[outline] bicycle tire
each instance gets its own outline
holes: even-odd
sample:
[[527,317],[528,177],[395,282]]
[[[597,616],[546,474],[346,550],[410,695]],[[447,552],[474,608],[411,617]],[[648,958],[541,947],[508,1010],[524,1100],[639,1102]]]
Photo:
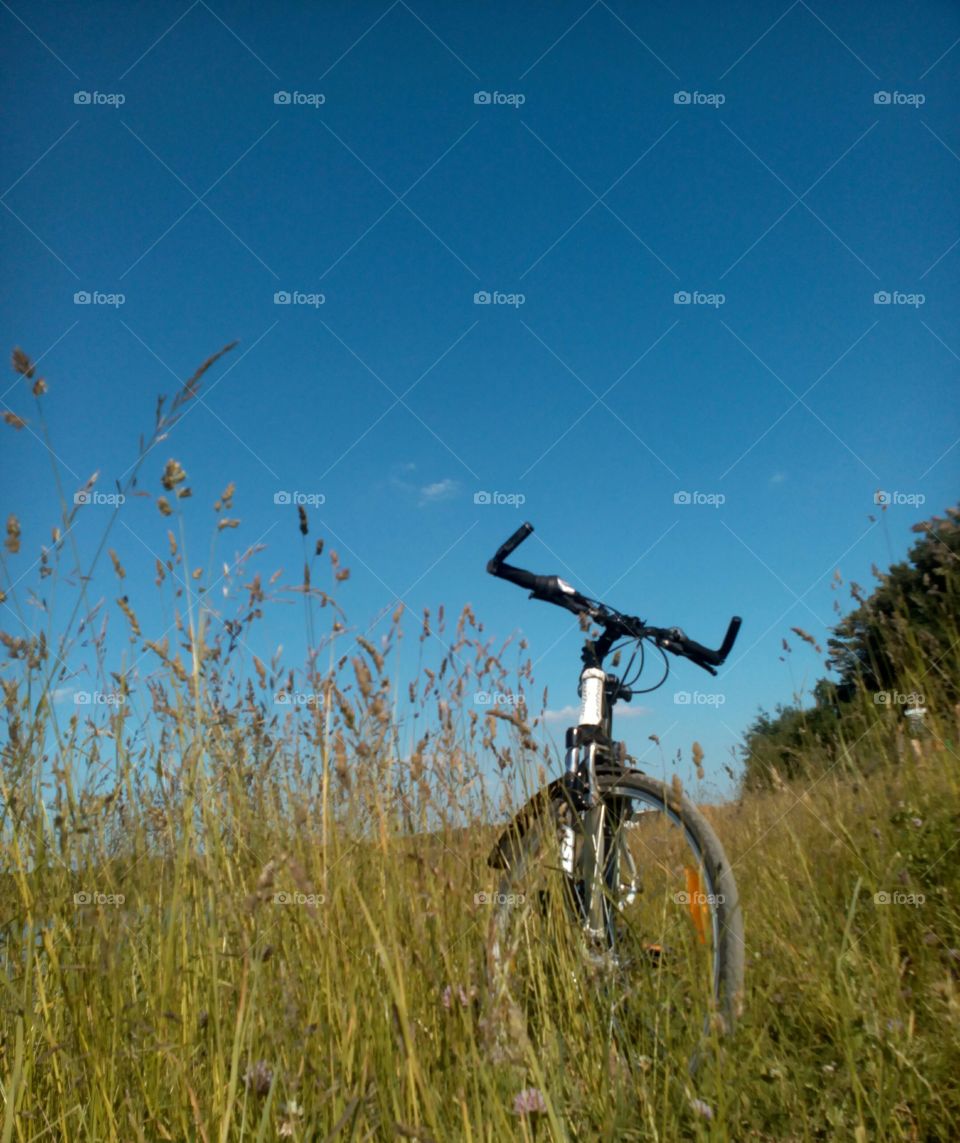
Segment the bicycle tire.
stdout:
[[[702,864],[705,882],[710,888],[708,908],[713,936],[713,984],[712,1011],[720,1020],[710,1019],[710,1026],[723,1035],[731,1034],[741,1013],[745,960],[742,913],[735,878],[729,861],[714,828],[686,796],[666,784],[638,771],[631,770],[599,775],[597,782],[599,798],[611,805],[616,798],[636,800],[664,818],[681,835]],[[561,827],[573,817],[561,783],[556,783],[547,791],[543,791],[517,819],[523,828],[515,828],[501,839],[496,852],[503,871],[493,908],[488,937],[488,981],[495,996],[505,999],[515,955],[507,935],[518,887],[526,883],[534,866],[544,863],[550,846],[556,846],[556,836]],[[555,876],[562,879],[563,873],[554,867]],[[577,918],[572,914],[569,921],[574,925]],[[516,1009],[512,1021],[517,1022]]]

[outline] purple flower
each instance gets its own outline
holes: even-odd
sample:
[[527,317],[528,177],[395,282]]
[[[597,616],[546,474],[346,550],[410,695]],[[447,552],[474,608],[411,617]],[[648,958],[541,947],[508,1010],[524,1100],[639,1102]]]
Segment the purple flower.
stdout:
[[448,1010],[452,1007],[454,995],[464,1009],[470,1006],[470,1002],[477,996],[477,989],[474,985],[470,985],[469,989],[465,989],[462,985],[458,984],[456,986],[448,985],[444,988],[441,999],[444,1008]]
[[691,1109],[698,1115],[711,1121],[713,1117],[712,1107],[703,1100],[692,1098],[690,1102]]
[[259,1060],[247,1067],[243,1078],[246,1089],[258,1096],[265,1096],[269,1093],[273,1080],[273,1070],[265,1061]]
[[514,1098],[513,1109],[514,1114],[521,1116],[545,1113],[547,1109],[545,1099],[542,1092],[535,1088],[528,1088],[519,1092]]

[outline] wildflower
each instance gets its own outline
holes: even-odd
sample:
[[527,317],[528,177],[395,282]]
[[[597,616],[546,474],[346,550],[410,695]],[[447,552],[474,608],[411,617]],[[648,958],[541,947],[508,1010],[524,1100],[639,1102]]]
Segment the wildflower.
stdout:
[[295,1099],[287,1101],[283,1109],[284,1120],[279,1124],[278,1133],[281,1138],[289,1138],[294,1136],[297,1124],[296,1120],[304,1115],[303,1107]]
[[477,995],[477,989],[474,985],[470,985],[469,989],[465,989],[461,984],[457,984],[454,992],[454,986],[448,985],[444,988],[441,999],[444,1008],[448,1010],[452,1007],[453,999],[455,994],[461,1006],[465,1008],[469,1007],[470,1003]]
[[694,1113],[708,1120],[712,1120],[713,1116],[713,1111],[709,1104],[702,1100],[695,1098],[690,1098],[690,1106]]
[[246,1090],[258,1096],[265,1096],[269,1093],[273,1080],[273,1070],[265,1061],[259,1060],[246,1068],[243,1078]]
[[513,1109],[514,1114],[522,1116],[545,1113],[547,1109],[545,1099],[542,1092],[536,1088],[528,1088],[519,1092],[514,1098]]

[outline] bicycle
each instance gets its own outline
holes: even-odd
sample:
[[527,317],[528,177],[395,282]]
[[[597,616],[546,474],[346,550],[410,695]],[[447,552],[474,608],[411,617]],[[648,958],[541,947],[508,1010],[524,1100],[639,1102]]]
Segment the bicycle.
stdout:
[[[560,577],[536,575],[504,561],[534,530],[526,522],[503,544],[486,566],[489,573],[529,590],[531,598],[563,607],[578,616],[586,637],[581,655],[579,723],[565,731],[565,773],[532,797],[500,835],[488,863],[502,871],[488,933],[487,964],[497,1034],[521,1030],[547,1009],[545,998],[557,998],[559,981],[572,979],[576,987],[567,990],[568,1004],[581,1005],[587,987],[599,981],[611,985],[610,1025],[634,1053],[647,1036],[657,1050],[667,1041],[685,1044],[695,1062],[707,1037],[732,1032],[741,1004],[744,969],[743,923],[734,874],[718,837],[702,813],[686,798],[676,778],[671,786],[630,767],[624,744],[612,740],[614,704],[661,687],[670,673],[667,652],[688,659],[713,675],[730,653],[742,621],[734,616],[720,648],[714,651],[690,639],[679,628],[658,628],[585,596]],[[664,670],[659,682],[640,691],[634,689],[644,667],[644,643],[650,643],[662,654]],[[602,664],[610,654],[616,666],[624,650],[632,645],[634,651],[622,674],[606,673]],[[639,652],[640,666],[630,675]]]

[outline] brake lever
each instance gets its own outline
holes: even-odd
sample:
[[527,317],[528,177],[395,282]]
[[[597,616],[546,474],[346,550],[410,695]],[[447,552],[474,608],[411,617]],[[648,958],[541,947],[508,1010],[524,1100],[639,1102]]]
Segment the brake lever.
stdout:
[[684,644],[688,641],[682,629],[675,627],[668,630],[668,638],[656,640],[656,645],[662,648],[687,659],[714,677],[718,674],[716,669],[694,654],[684,650]]

